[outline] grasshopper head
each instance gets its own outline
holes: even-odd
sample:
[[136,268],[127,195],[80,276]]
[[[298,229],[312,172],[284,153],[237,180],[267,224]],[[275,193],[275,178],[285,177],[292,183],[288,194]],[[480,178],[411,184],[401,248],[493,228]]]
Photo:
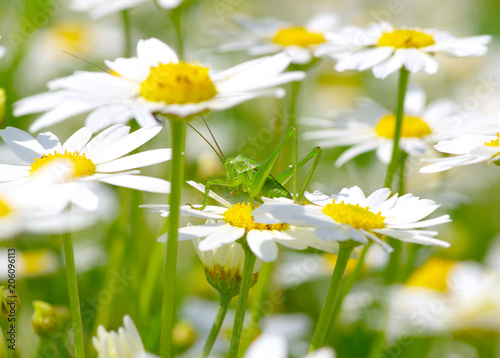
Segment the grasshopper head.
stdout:
[[226,172],[228,176],[228,177],[233,178],[237,175],[235,168],[235,158],[233,157],[229,157],[231,158],[223,158],[221,161],[225,168],[226,168]]

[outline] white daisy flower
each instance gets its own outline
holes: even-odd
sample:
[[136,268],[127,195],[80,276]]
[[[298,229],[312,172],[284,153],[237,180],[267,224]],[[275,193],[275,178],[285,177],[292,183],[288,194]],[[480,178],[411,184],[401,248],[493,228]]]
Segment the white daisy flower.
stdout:
[[157,126],[141,129],[129,134],[130,127],[122,125],[115,125],[102,132],[90,140],[93,133],[90,128],[86,127],[76,131],[63,145],[55,135],[49,132],[40,134],[36,139],[29,134],[17,128],[9,127],[0,131],[0,135],[12,151],[25,164],[0,164],[0,188],[16,187],[31,183],[27,188],[31,188],[40,205],[48,212],[59,213],[70,203],[88,211],[94,211],[98,208],[99,197],[94,190],[97,182],[105,183],[145,191],[159,193],[169,193],[170,183],[161,179],[137,175],[140,172],[135,169],[171,160],[171,149],[155,149],[128,156],[124,156],[148,141],[160,132],[161,127]]
[[262,58],[240,64],[222,72],[214,73],[207,67],[180,61],[174,51],[167,45],[155,38],[147,40],[140,40],[137,47],[137,57],[129,58],[119,58],[114,61],[105,61],[111,73],[100,73],[80,71],[73,75],[49,82],[48,86],[51,92],[36,95],[17,102],[14,115],[19,116],[38,112],[47,111],[31,125],[30,131],[35,131],[79,114],[91,112],[86,121],[86,125],[95,129],[101,129],[115,123],[124,123],[134,118],[143,127],[159,124],[154,113],[168,114],[180,117],[196,115],[208,110],[223,110],[257,97],[266,96],[284,96],[284,90],[275,87],[288,82],[300,80],[306,76],[303,72],[285,72],[291,61],[287,55],[283,54]]
[[[395,114],[369,99],[362,99],[358,105],[358,111],[349,116],[340,123],[325,121],[316,121],[316,125],[322,127],[321,129],[304,133],[303,138],[307,140],[315,140],[320,147],[353,146],[340,155],[335,164],[338,167],[355,157],[366,152],[376,150],[377,158],[387,165],[391,159],[396,120]],[[425,106],[426,96],[424,90],[412,86],[407,93],[400,142],[400,148],[411,156],[417,157],[423,154],[441,139],[450,138],[467,129],[467,125],[457,113],[457,105],[449,100],[439,100]]]
[[122,31],[115,21],[105,22],[92,22],[73,17],[53,22],[36,33],[20,64],[16,79],[18,91],[22,93],[33,93],[46,85],[47,81],[63,74],[72,73],[76,68],[89,67],[86,62],[76,59],[74,55],[95,64],[103,58],[113,58],[122,53],[124,40]]
[[413,273],[405,283],[395,291],[391,298],[391,305],[388,330],[388,335],[395,340],[399,338],[402,332],[407,332],[411,334],[439,334],[443,332],[471,330],[500,331],[500,276],[498,272],[472,262],[456,262],[438,258],[431,258]]
[[403,67],[412,73],[423,71],[429,74],[437,73],[438,63],[434,57],[435,53],[453,57],[472,57],[484,55],[487,51],[487,45],[491,40],[491,36],[486,35],[462,38],[457,38],[446,32],[433,29],[407,28],[394,28],[390,23],[382,22],[373,24],[366,29],[351,27],[346,27],[338,33],[328,36],[328,41],[315,52],[317,56],[327,56],[337,61],[335,69],[340,72],[347,70],[355,70],[362,71],[373,67],[374,77],[382,79]]
[[[219,47],[219,50],[224,51],[246,50],[250,55],[259,56],[283,52],[287,54],[292,58],[292,62],[296,64],[307,64],[314,58],[313,54],[320,44],[325,43],[328,32],[333,31],[339,20],[337,15],[330,13],[322,13],[313,17],[303,26],[298,26],[279,20],[270,18],[262,19],[256,19],[242,15],[235,18],[235,22],[240,26],[241,32],[237,38]],[[227,30],[225,34],[227,37]]]
[[[196,209],[203,207],[199,205],[195,206],[187,205],[181,207],[181,215],[189,216],[208,220],[206,224],[189,226],[179,229],[179,240],[185,240],[203,238],[198,247],[201,251],[213,250],[225,245],[230,244],[241,238],[245,237],[250,248],[255,255],[264,262],[274,261],[278,254],[278,247],[277,243],[293,249],[302,250],[310,247],[333,253],[338,253],[338,244],[331,242],[327,243],[316,238],[311,229],[292,226],[282,222],[270,225],[260,224],[253,221],[252,208],[249,203],[238,203],[233,205],[210,190],[210,196],[223,206],[208,206],[202,211]],[[162,216],[169,216],[169,205],[152,205],[141,205],[141,207],[148,208],[160,212]],[[190,181],[190,185],[204,193],[205,189],[203,185]],[[167,242],[165,233],[158,241]],[[292,203],[287,198],[286,203]]]
[[123,319],[124,326],[119,328],[118,331],[107,331],[104,326],[100,325],[97,330],[97,337],[93,337],[92,341],[95,349],[96,349],[98,358],[156,358],[156,355],[146,352],[140,335],[133,321],[130,316],[126,315]]
[[489,165],[493,163],[499,165],[500,163],[500,156],[499,134],[494,135],[464,134],[450,140],[441,141],[433,147],[440,152],[448,154],[453,154],[454,156],[445,158],[429,159],[425,159],[426,162],[432,162],[434,163],[420,169],[420,173],[432,173],[444,171],[455,167],[485,162]]
[[379,238],[383,235],[407,242],[448,247],[449,243],[434,238],[439,232],[418,229],[443,223],[450,222],[449,214],[435,218],[421,221],[439,207],[433,200],[415,198],[412,194],[406,194],[400,197],[396,194],[389,198],[391,191],[386,188],[377,190],[367,197],[359,187],[355,186],[350,188],[343,188],[339,194],[328,196],[318,191],[305,194],[306,198],[314,204],[301,205],[274,199],[266,199],[263,205],[253,211],[256,222],[271,225],[277,222],[284,222],[303,227],[312,227],[316,236],[326,242],[354,240],[360,244],[366,244],[370,240],[379,243],[387,251],[392,251],[391,247]]
[[0,240],[13,238],[22,232],[41,233],[58,233],[78,230],[89,226],[95,223],[97,218],[93,215],[87,213],[77,212],[71,213],[67,211],[57,215],[51,215],[41,210],[38,206],[33,204],[33,198],[29,190],[25,190],[21,188],[15,188],[10,190],[0,190]]
[[[289,355],[289,347],[286,338],[282,335],[271,332],[263,332],[248,348],[243,358],[287,358]],[[337,353],[330,347],[323,347],[304,356],[304,358],[335,358]]]
[[167,10],[175,8],[181,4],[184,0],[70,0],[70,7],[73,11],[84,12],[90,12],[91,17],[95,19],[106,16],[110,14],[133,8],[144,3],[150,3],[157,2],[159,6]]

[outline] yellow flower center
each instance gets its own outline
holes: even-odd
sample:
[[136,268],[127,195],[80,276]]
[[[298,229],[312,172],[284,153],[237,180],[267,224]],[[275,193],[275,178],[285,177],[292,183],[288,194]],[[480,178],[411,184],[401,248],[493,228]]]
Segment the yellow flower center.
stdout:
[[447,288],[447,278],[448,274],[454,265],[453,261],[435,257],[430,259],[424,264],[412,273],[404,285],[411,287],[426,287],[441,292],[446,292]]
[[2,200],[0,198],[0,217],[4,217],[8,215],[11,211],[10,207]]
[[[433,132],[429,126],[425,121],[418,117],[404,115],[403,118],[401,132],[401,137],[408,137],[421,138],[431,134]],[[392,139],[394,136],[396,123],[396,119],[395,115],[387,114],[380,119],[376,126],[375,130],[378,136],[385,138]]]
[[84,23],[66,22],[58,23],[50,29],[50,34],[56,43],[58,47],[65,51],[73,53],[80,53],[87,52],[92,49],[91,45],[92,41],[89,36],[89,29]]
[[356,229],[363,229],[367,230],[380,229],[385,227],[384,221],[385,217],[381,216],[381,213],[376,214],[370,211],[369,212],[369,207],[364,208],[359,206],[359,204],[354,205],[350,204],[346,204],[342,202],[337,204],[334,199],[332,204],[327,204],[322,211],[327,215],[334,219],[338,224],[347,224]]
[[317,45],[324,43],[326,41],[324,36],[322,34],[318,33],[311,32],[302,27],[292,27],[288,28],[282,29],[275,34],[272,40],[275,43],[284,46],[298,46],[305,47]]
[[500,135],[499,133],[496,134],[497,138],[495,139],[493,139],[489,142],[485,142],[484,145],[486,146],[495,147],[499,147],[500,145],[499,141]]
[[181,61],[176,64],[161,64],[158,66],[150,69],[150,73],[147,79],[141,84],[140,91],[140,95],[147,100],[154,102],[163,102],[166,104],[179,104],[198,103],[212,99],[218,93],[208,73],[209,69],[198,65],[185,63]]
[[379,46],[388,46],[393,47],[397,49],[402,48],[420,48],[430,46],[435,43],[434,38],[430,35],[418,30],[399,29],[391,32],[386,32],[379,38],[378,43]]
[[45,154],[40,158],[36,158],[33,164],[31,165],[30,174],[34,173],[42,167],[54,160],[59,160],[64,159],[69,160],[73,163],[74,167],[74,171],[69,178],[64,178],[65,181],[70,181],[80,177],[83,177],[91,175],[95,173],[95,165],[92,160],[86,157],[84,153],[80,155],[78,152],[68,153],[66,150],[64,154],[54,152],[56,153]]
[[224,216],[227,223],[236,227],[244,228],[247,232],[251,230],[266,230],[270,231],[277,230],[286,230],[289,226],[286,224],[273,224],[269,225],[265,224],[255,223],[251,214],[252,212],[252,208],[250,204],[239,203],[232,205],[229,209],[225,211]]

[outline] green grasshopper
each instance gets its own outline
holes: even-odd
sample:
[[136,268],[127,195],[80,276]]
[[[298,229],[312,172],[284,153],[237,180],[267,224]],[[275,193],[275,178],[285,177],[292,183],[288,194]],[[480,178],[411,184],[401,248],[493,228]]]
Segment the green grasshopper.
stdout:
[[[262,202],[261,197],[266,197],[270,198],[279,197],[285,197],[297,201],[302,197],[315,169],[321,157],[322,151],[320,147],[316,147],[310,152],[298,163],[298,142],[296,129],[292,127],[287,131],[284,137],[271,155],[264,163],[260,163],[246,156],[240,154],[235,157],[227,158],[223,154],[212,133],[208,127],[211,135],[217,146],[219,153],[204,136],[191,126],[210,146],[219,157],[226,170],[227,177],[209,179],[206,183],[203,204],[200,210],[205,209],[208,204],[209,194],[211,186],[224,186],[229,187],[232,195],[237,194],[244,194],[249,198],[252,205],[254,201]],[[282,172],[274,176],[270,173],[278,157],[283,150],[288,141],[293,138],[293,158],[294,164]],[[297,194],[297,180],[298,170],[311,159],[315,157],[313,164],[298,195]],[[293,176],[293,195],[282,186]]]

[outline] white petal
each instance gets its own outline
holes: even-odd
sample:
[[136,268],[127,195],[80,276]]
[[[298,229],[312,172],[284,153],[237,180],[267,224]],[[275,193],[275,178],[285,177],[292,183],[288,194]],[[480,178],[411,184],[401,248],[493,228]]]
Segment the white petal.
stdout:
[[331,204],[333,200],[332,197],[329,196],[317,190],[312,193],[307,192],[305,193],[305,197],[311,202],[319,206],[323,207],[328,204]]
[[62,148],[63,151],[66,150],[69,152],[79,152],[83,149],[90,139],[93,133],[91,129],[87,127],[83,127],[72,135],[63,145]]
[[162,179],[144,176],[136,175],[114,175],[104,178],[100,179],[98,181],[110,184],[138,190],[143,191],[157,193],[170,193],[170,182],[166,181]]
[[422,115],[425,107],[426,99],[426,94],[424,90],[420,87],[416,86],[410,86],[406,92],[405,101],[404,112],[407,114],[414,115],[419,116],[417,115]]
[[63,104],[47,112],[41,116],[33,122],[29,129],[30,132],[35,132],[41,129],[62,121],[70,117],[87,112],[101,105],[102,103],[91,101],[69,100]]
[[368,196],[366,200],[367,200],[367,204],[371,210],[371,211],[376,212],[378,207],[388,199],[391,193],[391,190],[387,188],[383,188],[377,190]]
[[284,48],[284,52],[292,58],[292,62],[296,64],[305,64],[309,63],[312,59],[312,54],[310,50],[303,47],[297,46],[287,46]]
[[137,56],[139,60],[145,64],[150,67],[155,67],[161,64],[176,63],[178,62],[178,58],[175,52],[166,44],[159,40],[155,38],[151,38],[147,40],[139,40],[137,47]]
[[150,72],[150,68],[137,58],[119,58],[113,61],[105,61],[106,66],[110,69],[114,71],[121,76],[127,79],[141,83],[149,76]]
[[9,148],[21,159],[25,162],[29,164],[33,163],[35,158],[41,158],[45,151],[42,145],[35,140],[30,134],[19,129],[12,127],[8,127],[5,129],[0,131],[0,135]]
[[256,339],[249,347],[246,352],[244,358],[284,358],[288,357],[288,353],[287,342],[284,337],[267,333],[264,333]]
[[45,153],[49,153],[57,151],[59,153],[61,153],[61,148],[62,150],[61,144],[58,138],[54,134],[50,132],[45,132],[47,133],[41,133],[37,136],[36,140],[40,143],[45,150]]
[[278,247],[276,243],[272,239],[269,233],[264,230],[250,230],[247,235],[247,242],[250,248],[255,255],[260,259],[265,262],[269,262],[273,261],[277,258],[278,252]]
[[0,182],[6,182],[23,178],[29,176],[30,171],[30,167],[28,166],[18,165],[0,164]]
[[325,229],[321,228],[315,230],[315,235],[323,240],[328,241],[346,241],[352,239],[350,233],[350,227],[346,225],[338,225],[340,226]]
[[400,69],[403,65],[399,58],[393,55],[388,60],[381,64],[373,68],[373,73],[376,78],[383,79],[387,77],[387,76]]
[[215,249],[224,245],[235,241],[242,237],[245,233],[245,229],[241,228],[234,227],[229,225],[225,225],[223,229],[219,231],[209,235],[199,244],[199,249],[202,251],[206,251]]
[[369,141],[371,142],[362,143],[354,146],[348,149],[341,154],[336,161],[335,164],[336,168],[341,166],[348,161],[361,154],[374,150],[379,145],[378,141]]
[[171,149],[157,149],[135,154],[122,158],[118,159],[102,164],[96,165],[96,172],[107,173],[118,172],[133,169],[144,167],[160,163],[167,161],[171,159]]
[[376,151],[376,154],[378,158],[381,162],[385,164],[389,164],[391,160],[392,154],[392,150],[393,142],[388,140],[386,141],[381,142],[381,145],[379,145]]
[[82,209],[88,211],[96,211],[99,205],[99,199],[97,195],[93,191],[89,190],[86,186],[73,182],[71,183],[69,183],[67,188],[68,190],[69,199],[73,204]]
[[340,22],[339,16],[334,13],[319,13],[309,20],[305,26],[309,31],[322,33],[334,30],[335,26]]
[[276,335],[267,333],[264,333],[256,339],[249,347],[246,352],[244,358],[284,358],[288,357],[288,353],[287,342],[285,338],[281,336]]
[[416,73],[422,71],[425,67],[425,63],[424,56],[426,55],[417,49],[413,49],[400,49],[396,51],[398,57],[401,61],[407,70],[412,73]]
[[92,156],[93,163],[99,164],[114,160],[127,154],[141,146],[157,135],[161,131],[162,127],[160,126],[152,126],[154,127],[142,128],[137,130],[113,143],[104,149]]
[[181,4],[183,0],[158,0],[159,5],[163,8],[166,9],[172,9],[180,5],[180,2]]
[[109,146],[113,145],[122,138],[128,136],[130,129],[130,127],[121,124],[117,124],[113,126],[108,128],[97,135],[82,149],[81,153],[86,155],[88,157],[93,159],[97,156]]
[[85,125],[93,130],[97,132],[114,124],[124,124],[133,119],[134,118],[134,114],[129,105],[125,103],[113,103],[108,105],[98,108],[94,110],[90,113],[85,121]]

